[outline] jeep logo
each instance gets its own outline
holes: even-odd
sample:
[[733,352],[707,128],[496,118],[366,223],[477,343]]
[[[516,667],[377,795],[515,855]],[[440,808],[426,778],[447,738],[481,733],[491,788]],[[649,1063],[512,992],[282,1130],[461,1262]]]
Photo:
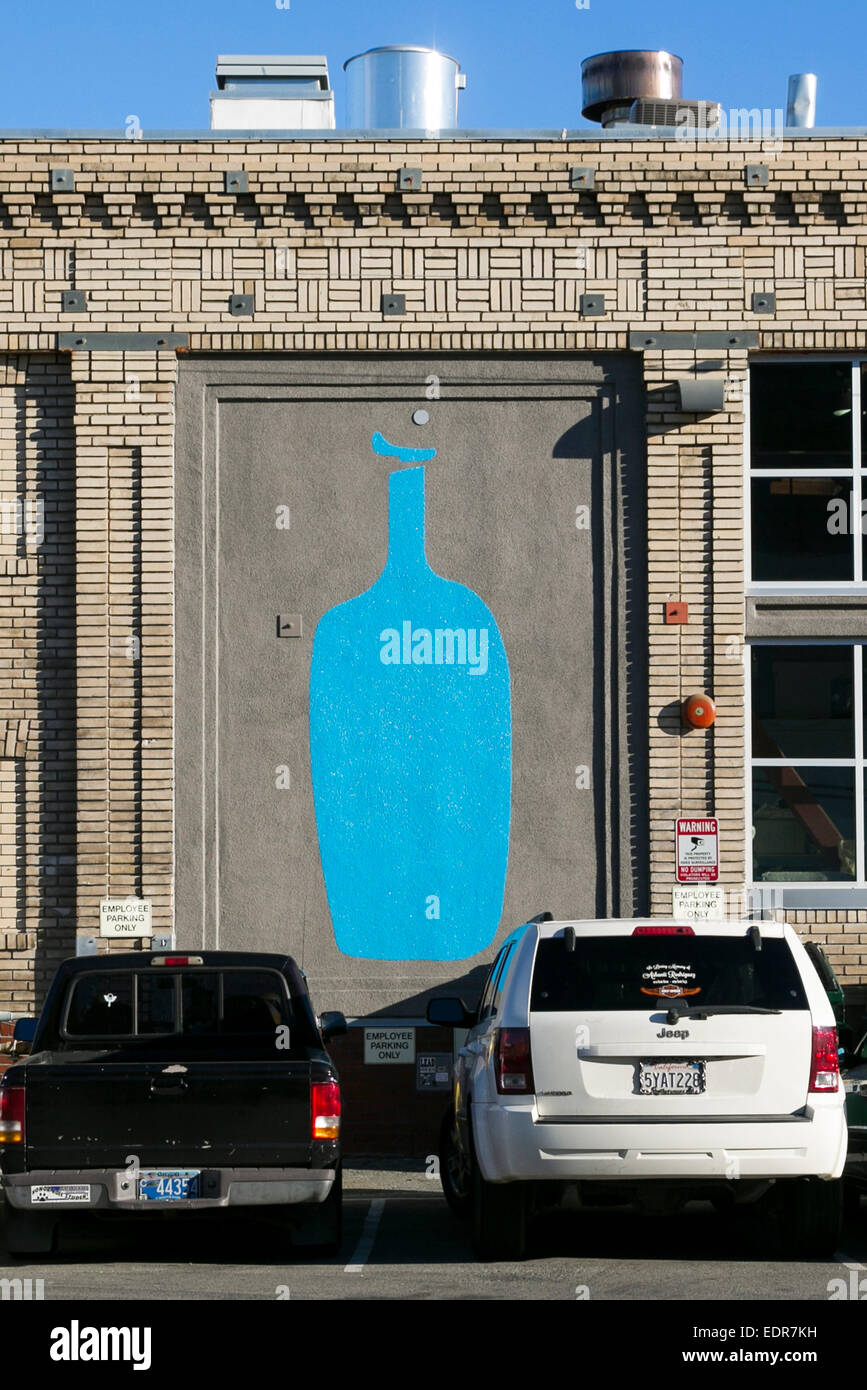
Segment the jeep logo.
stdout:
[[668,1038],[681,1039],[685,1039],[689,1037],[689,1030],[678,1030],[663,1028],[655,1035],[660,1039]]

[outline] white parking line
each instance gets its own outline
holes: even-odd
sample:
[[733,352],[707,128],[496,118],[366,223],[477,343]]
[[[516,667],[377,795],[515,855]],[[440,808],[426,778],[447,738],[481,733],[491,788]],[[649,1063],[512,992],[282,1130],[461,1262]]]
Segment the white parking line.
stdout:
[[373,1199],[371,1203],[365,1220],[361,1236],[352,1258],[352,1262],[346,1265],[344,1269],[344,1273],[358,1273],[363,1271],[364,1266],[372,1251],[378,1228],[386,1203],[386,1199]]

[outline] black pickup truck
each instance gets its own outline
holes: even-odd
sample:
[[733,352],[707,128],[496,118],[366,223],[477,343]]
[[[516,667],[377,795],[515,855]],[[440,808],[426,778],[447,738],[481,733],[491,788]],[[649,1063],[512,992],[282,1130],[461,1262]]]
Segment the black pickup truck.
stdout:
[[342,1014],[315,1015],[303,973],[287,955],[207,951],[139,952],[67,960],[60,966],[35,1030],[30,1054],[13,1064],[0,1080],[0,1187],[5,1198],[7,1242],[11,1254],[44,1253],[53,1249],[58,1219],[64,1212],[175,1213],[233,1207],[284,1208],[295,1243],[337,1252],[341,1237],[340,1093],[337,1072],[325,1049],[326,1040],[347,1028]]

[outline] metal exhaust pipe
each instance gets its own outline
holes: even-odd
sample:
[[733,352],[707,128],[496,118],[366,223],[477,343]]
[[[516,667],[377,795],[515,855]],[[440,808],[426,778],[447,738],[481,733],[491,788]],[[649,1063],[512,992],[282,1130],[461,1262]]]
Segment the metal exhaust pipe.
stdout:
[[817,75],[810,73],[789,75],[788,85],[786,125],[790,127],[803,128],[815,128],[816,107]]

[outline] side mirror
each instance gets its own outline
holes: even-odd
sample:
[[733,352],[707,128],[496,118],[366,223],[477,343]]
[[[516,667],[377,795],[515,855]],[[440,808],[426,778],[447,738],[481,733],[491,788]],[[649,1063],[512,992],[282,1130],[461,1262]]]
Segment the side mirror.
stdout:
[[347,1034],[348,1028],[344,1014],[338,1011],[325,1011],[320,1018],[320,1028],[324,1042],[333,1037]]
[[434,1025],[457,1028],[470,1028],[473,1024],[475,1016],[467,1008],[462,999],[451,997],[439,997],[428,1002],[426,1014],[428,1021]]
[[23,1056],[29,1054],[39,1020],[35,1018],[21,1018],[15,1024],[13,1035],[13,1043],[12,1052],[14,1056]]

